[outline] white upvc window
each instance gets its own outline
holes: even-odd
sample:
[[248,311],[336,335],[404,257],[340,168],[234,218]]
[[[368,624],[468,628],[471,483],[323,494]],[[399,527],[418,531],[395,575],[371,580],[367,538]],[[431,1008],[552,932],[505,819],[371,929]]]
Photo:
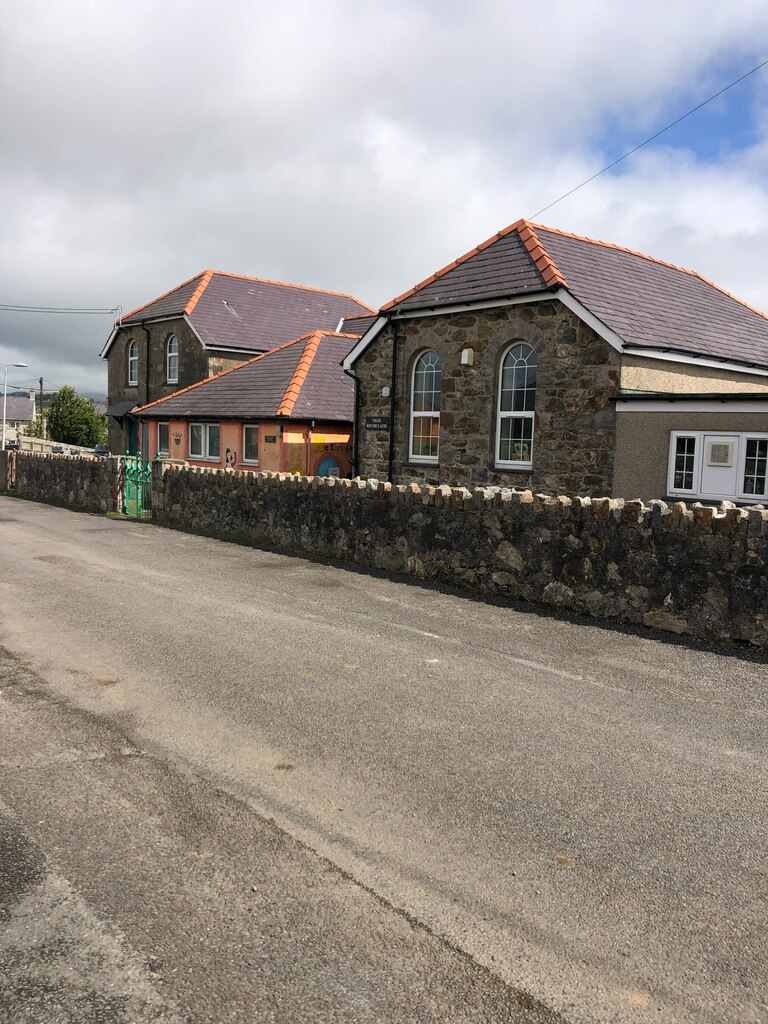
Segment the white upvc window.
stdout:
[[730,499],[746,502],[763,502],[768,496],[768,433],[748,432],[719,432],[714,431],[671,431],[670,440],[667,487],[669,495],[713,500]]
[[414,362],[411,384],[411,405],[409,455],[409,461],[437,465],[439,452],[442,363],[436,351],[428,350],[421,353]]
[[168,339],[166,345],[166,379],[167,383],[172,384],[178,383],[179,377],[179,346],[177,337],[172,334]]
[[245,424],[243,428],[243,462],[253,465],[258,465],[259,461],[259,427],[256,425],[249,425]]
[[695,495],[698,491],[700,474],[699,458],[700,454],[700,435],[693,433],[681,433],[673,432],[670,448],[668,490],[671,495],[679,493]]
[[220,428],[218,424],[192,423],[190,427],[189,444],[189,453],[191,458],[203,460],[220,461]]
[[157,424],[157,451],[159,455],[170,455],[169,432],[169,423],[160,421]]
[[514,343],[504,353],[500,364],[498,392],[495,459],[497,468],[531,469],[533,460],[534,423],[537,373],[537,357],[535,352],[528,344]]
[[131,340],[128,345],[127,358],[127,374],[129,386],[138,386],[139,363],[138,352],[138,344],[135,340]]

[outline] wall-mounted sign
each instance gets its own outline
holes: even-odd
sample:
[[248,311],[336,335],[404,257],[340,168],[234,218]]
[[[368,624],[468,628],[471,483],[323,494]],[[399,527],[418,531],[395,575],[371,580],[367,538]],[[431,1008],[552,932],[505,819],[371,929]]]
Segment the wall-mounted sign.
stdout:
[[379,430],[388,431],[390,428],[390,418],[386,416],[373,416],[365,418],[365,430]]
[[264,439],[265,443],[276,443],[277,437],[276,439],[276,435],[265,435]]

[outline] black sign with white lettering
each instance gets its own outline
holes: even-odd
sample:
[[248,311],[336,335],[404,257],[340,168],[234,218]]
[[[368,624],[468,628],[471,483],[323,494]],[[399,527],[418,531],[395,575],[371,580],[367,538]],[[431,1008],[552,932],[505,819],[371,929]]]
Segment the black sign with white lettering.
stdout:
[[365,426],[366,430],[377,430],[388,431],[390,428],[390,421],[389,417],[379,416],[366,417]]
[[274,435],[266,435],[264,438],[265,443],[275,443],[276,441],[276,436]]

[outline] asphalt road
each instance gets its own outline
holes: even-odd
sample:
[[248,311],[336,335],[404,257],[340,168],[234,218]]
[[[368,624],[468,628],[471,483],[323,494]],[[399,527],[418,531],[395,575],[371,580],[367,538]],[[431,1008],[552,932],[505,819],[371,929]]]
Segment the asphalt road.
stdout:
[[[81,931],[92,915],[112,988],[133,979],[135,1004],[146,1013],[180,1013],[182,1020],[548,1020],[546,1007],[569,1022],[761,1023],[768,1019],[767,878],[766,663],[742,650],[718,651],[482,603],[398,581],[155,528],[0,498],[0,643],[14,656],[7,673],[29,677],[5,689],[0,792],[22,861],[44,858],[31,886],[69,886]],[[254,896],[269,903],[270,917],[243,957],[246,908],[219,895],[241,886],[248,850],[267,880]],[[178,923],[172,870],[192,859],[186,930]],[[67,751],[103,750],[113,755],[75,760],[86,782],[66,785]],[[270,843],[289,850],[296,865],[281,883]],[[82,743],[55,731],[66,727],[100,734]],[[307,988],[280,981],[292,962]]]

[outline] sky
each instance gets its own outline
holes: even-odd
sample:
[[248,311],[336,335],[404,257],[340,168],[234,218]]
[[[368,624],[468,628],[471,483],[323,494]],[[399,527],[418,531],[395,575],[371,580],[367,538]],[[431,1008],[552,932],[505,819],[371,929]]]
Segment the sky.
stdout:
[[[615,243],[697,270],[759,308],[768,310],[768,66],[621,164],[542,214],[543,207],[768,56],[768,5],[762,0],[649,0],[632,5],[609,0],[552,0],[546,5],[518,0],[284,0],[280,5],[256,0],[56,0],[4,0],[0,47],[0,303],[132,309],[208,267],[347,292],[377,307],[520,217]],[[8,371],[13,384],[72,385],[97,397],[106,394],[106,365],[98,355],[111,330],[111,317],[0,313],[0,364],[25,361],[30,367]]]

